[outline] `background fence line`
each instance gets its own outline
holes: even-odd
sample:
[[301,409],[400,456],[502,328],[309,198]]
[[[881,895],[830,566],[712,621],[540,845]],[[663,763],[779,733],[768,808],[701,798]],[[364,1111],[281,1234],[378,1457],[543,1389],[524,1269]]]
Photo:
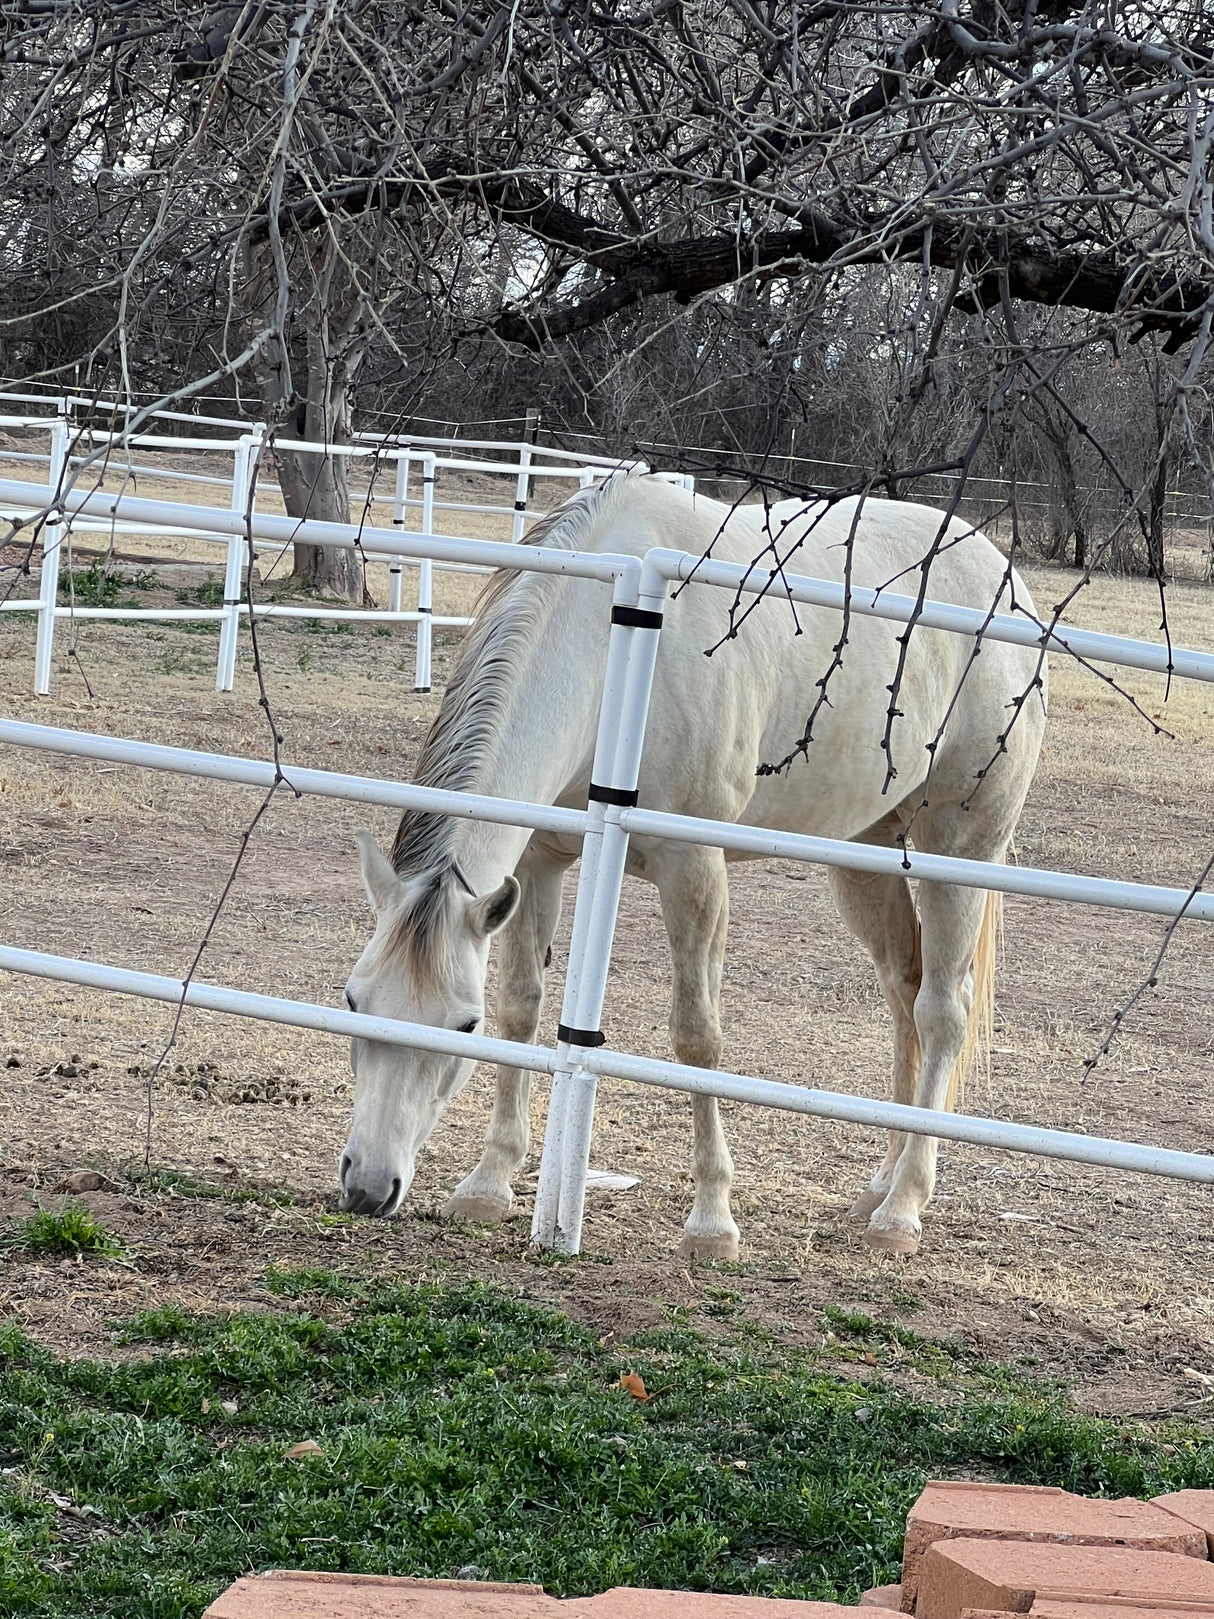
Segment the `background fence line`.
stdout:
[[[365,488],[351,487],[351,497],[361,505],[392,504],[392,524],[403,531],[434,534],[435,512],[450,511],[509,517],[512,526],[508,544],[518,544],[540,513],[528,508],[536,480],[556,479],[584,486],[619,469],[644,469],[644,464],[564,451],[525,440],[480,440],[365,433],[358,444],[340,445],[277,437],[274,448],[396,465],[393,492],[376,494],[373,482]],[[277,484],[254,481],[268,433],[266,425],[214,417],[208,423],[245,429],[237,438],[210,438],[105,429],[72,423],[72,409],[96,404],[74,395],[45,401],[57,411],[52,417],[0,416],[0,425],[48,431],[52,440],[47,454],[15,450],[8,458],[47,463],[49,488],[59,495],[73,470],[97,464],[94,457],[72,453],[72,445],[81,441],[122,450],[123,460],[105,465],[110,472],[205,483],[230,489],[230,509],[243,513],[264,493],[277,492]],[[99,521],[85,517],[64,525],[48,520],[43,532],[42,575],[37,605],[12,599],[0,602],[0,611],[38,612],[34,694],[49,695],[55,622],[58,618],[202,622],[220,622],[216,689],[233,690],[241,618],[253,610],[244,597],[248,539],[228,537],[222,609],[84,608],[58,604],[60,557],[73,532],[163,534],[206,541],[216,540],[213,523],[153,525],[115,517]],[[470,625],[467,616],[433,614],[433,570],[447,566],[425,555],[410,560],[417,570],[417,600],[412,609],[402,607],[402,563],[398,555],[389,566],[389,597],[386,610],[332,605],[319,609],[274,604],[254,609],[262,616],[415,625],[414,689],[423,693],[431,688],[433,629]],[[512,502],[440,501],[434,497],[439,471],[506,477],[513,481]],[[231,479],[133,463],[132,448],[232,455]],[[410,467],[416,461],[422,468],[422,496],[408,494]],[[9,512],[26,519],[54,501],[31,507],[10,500]],[[508,451],[513,460],[468,458],[476,450]],[[0,400],[37,401],[44,396],[0,392]],[[420,512],[420,529],[405,530],[406,512]],[[204,420],[179,412],[155,412],[176,421]],[[365,555],[381,560],[383,553],[364,543]],[[441,449],[462,451],[442,456]]]

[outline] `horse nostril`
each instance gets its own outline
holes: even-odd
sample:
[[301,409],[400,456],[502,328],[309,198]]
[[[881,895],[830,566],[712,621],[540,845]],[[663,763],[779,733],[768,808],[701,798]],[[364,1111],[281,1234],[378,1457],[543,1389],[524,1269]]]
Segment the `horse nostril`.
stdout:
[[392,1180],[390,1193],[380,1206],[377,1212],[381,1217],[388,1217],[394,1212],[402,1194],[402,1182],[399,1176]]
[[347,1153],[343,1153],[340,1161],[339,1170],[339,1182],[344,1188],[349,1170],[352,1162],[351,1156]]

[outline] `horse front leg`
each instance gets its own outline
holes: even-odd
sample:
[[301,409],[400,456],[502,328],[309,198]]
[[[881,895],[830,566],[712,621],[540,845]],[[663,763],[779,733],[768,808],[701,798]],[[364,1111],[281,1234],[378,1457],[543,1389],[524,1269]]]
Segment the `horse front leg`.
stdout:
[[[501,1038],[529,1043],[535,1039],[542,1013],[544,972],[560,915],[562,878],[569,862],[559,862],[530,847],[515,871],[523,887],[518,909],[501,934],[499,949],[499,984],[496,1020]],[[498,1222],[506,1216],[514,1200],[512,1182],[525,1160],[530,1142],[530,1071],[499,1064],[496,1073],[494,1100],[481,1160],[447,1200],[443,1215],[479,1223]]]
[[[723,854],[719,851],[686,847],[666,851],[655,865],[663,915],[670,942],[673,966],[673,991],[670,1026],[673,1048],[680,1063],[714,1069],[719,1063],[723,1044],[719,1012],[721,978],[728,927],[728,891]],[[729,1207],[733,1165],[722,1127],[717,1097],[693,1096],[693,1203],[679,1250],[682,1257],[737,1259],[740,1234]]]

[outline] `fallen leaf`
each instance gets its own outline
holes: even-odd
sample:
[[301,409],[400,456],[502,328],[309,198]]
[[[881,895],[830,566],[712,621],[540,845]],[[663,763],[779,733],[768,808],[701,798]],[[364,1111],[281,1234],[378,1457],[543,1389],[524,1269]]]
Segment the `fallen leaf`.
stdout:
[[324,1453],[319,1444],[313,1440],[307,1439],[290,1446],[284,1454],[286,1459],[300,1461],[312,1456],[322,1457]]
[[1214,1376],[1199,1371],[1191,1367],[1184,1367],[1181,1374],[1184,1379],[1197,1383],[1206,1388],[1214,1388]]
[[229,1415],[233,1416],[237,1413],[239,1408],[237,1402],[233,1400],[226,1400],[220,1403],[222,1410]]
[[54,1189],[60,1191],[75,1194],[99,1190],[113,1191],[117,1189],[115,1185],[99,1172],[89,1169],[79,1169],[68,1174]]
[[878,1363],[875,1356],[870,1352],[865,1352],[863,1356],[863,1362],[867,1365],[876,1367]]
[[639,1401],[646,1402],[651,1398],[641,1376],[634,1372],[628,1372],[621,1375],[619,1387]]
[[209,1399],[204,1397],[201,1402],[201,1413],[205,1415],[209,1414],[211,1407]]

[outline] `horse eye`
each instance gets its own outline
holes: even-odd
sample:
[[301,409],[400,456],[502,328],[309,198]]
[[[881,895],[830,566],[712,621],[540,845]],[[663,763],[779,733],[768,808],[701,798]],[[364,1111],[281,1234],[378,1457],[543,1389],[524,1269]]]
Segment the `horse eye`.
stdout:
[[471,1034],[475,1032],[480,1019],[475,1018],[458,1027],[457,1033]]

